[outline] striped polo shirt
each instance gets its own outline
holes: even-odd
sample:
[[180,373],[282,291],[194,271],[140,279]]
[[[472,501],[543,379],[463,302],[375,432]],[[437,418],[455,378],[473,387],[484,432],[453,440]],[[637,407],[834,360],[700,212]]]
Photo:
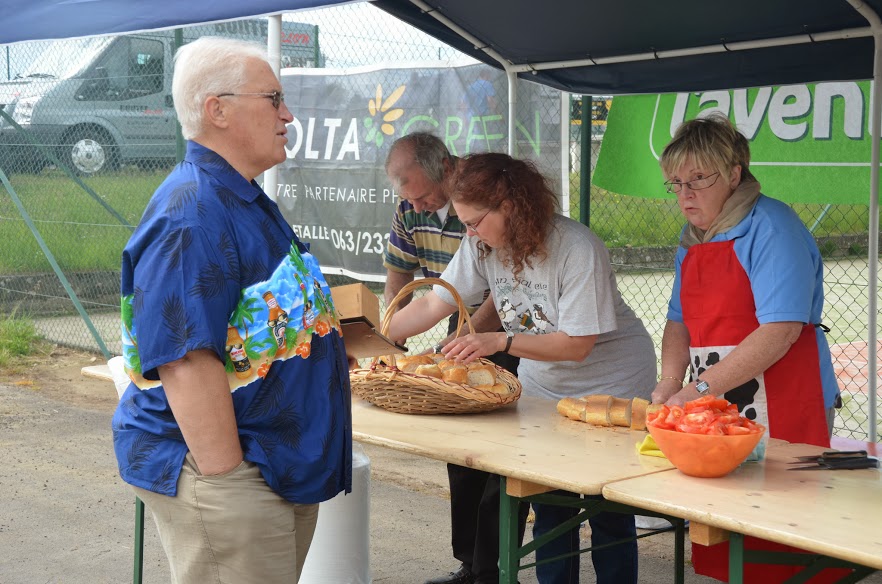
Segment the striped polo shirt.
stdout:
[[411,203],[405,200],[401,200],[394,215],[384,259],[384,267],[392,271],[404,273],[412,273],[420,269],[425,277],[439,277],[458,250],[466,229],[455,213],[455,209],[450,205],[447,217],[442,226],[439,216],[434,212],[428,214],[415,211]]

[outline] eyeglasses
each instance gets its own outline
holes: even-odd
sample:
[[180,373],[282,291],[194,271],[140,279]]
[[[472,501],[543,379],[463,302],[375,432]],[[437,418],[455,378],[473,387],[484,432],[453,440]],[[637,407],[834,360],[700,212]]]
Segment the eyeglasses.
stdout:
[[716,172],[706,177],[703,177],[684,182],[674,181],[673,180],[665,182],[664,185],[668,193],[679,193],[685,185],[687,187],[692,191],[696,191],[706,189],[714,185],[717,181],[720,175],[720,172]]
[[228,93],[218,94],[217,97],[236,96],[256,96],[265,97],[271,99],[272,104],[275,109],[278,109],[285,98],[284,94],[279,91],[274,91],[272,92],[244,93]]
[[493,209],[490,209],[484,213],[476,222],[472,223],[463,222],[463,225],[469,230],[476,233],[478,232],[478,228],[480,224],[483,220],[489,213],[493,211]]

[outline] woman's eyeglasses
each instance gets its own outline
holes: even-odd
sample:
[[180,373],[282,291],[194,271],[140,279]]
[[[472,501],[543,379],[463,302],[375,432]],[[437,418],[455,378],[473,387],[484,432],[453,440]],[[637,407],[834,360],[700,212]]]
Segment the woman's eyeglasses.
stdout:
[[483,214],[478,220],[473,223],[463,222],[463,225],[469,230],[476,233],[478,232],[478,228],[480,224],[483,220],[489,213],[493,211],[493,209],[490,209]]
[[218,94],[217,97],[236,96],[256,96],[265,97],[271,99],[272,104],[275,109],[279,109],[281,104],[284,101],[285,95],[279,91],[275,91],[271,92],[245,93],[228,93]]
[[674,181],[673,180],[665,182],[664,185],[668,193],[679,193],[685,185],[687,187],[692,191],[696,191],[706,189],[714,185],[720,176],[720,172],[716,172],[706,177],[703,177],[684,182]]

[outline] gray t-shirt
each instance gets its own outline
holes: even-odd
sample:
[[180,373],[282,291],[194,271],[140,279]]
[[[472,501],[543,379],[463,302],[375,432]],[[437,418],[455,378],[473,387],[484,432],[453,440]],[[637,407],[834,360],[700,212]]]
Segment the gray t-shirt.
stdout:
[[[539,361],[521,358],[518,374],[525,395],[557,399],[592,394],[607,394],[624,398],[639,397],[648,398],[656,383],[656,360],[653,343],[642,322],[623,300],[618,290],[605,244],[587,227],[564,216],[555,215],[553,226],[546,242],[548,255],[544,261],[533,261],[533,268],[526,266],[516,283],[511,271],[500,262],[495,251],[480,260],[476,237],[466,237],[440,278],[453,285],[466,304],[480,302],[484,291],[489,287],[504,328],[520,334],[546,334],[561,330],[571,336],[599,335],[589,356],[583,361]],[[453,304],[453,297],[443,288],[435,285],[434,290],[445,302]]]

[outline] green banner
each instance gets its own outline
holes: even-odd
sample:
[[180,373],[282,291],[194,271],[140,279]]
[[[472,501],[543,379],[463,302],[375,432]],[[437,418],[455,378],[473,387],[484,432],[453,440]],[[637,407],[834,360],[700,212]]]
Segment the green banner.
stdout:
[[749,140],[751,151],[751,170],[761,183],[763,193],[786,202],[829,204],[869,204],[871,143],[869,125],[871,82],[838,82],[691,93],[616,97],[613,101],[593,180],[596,186],[620,194],[656,198],[674,197],[665,192],[658,158],[681,122],[718,111],[726,114]]

